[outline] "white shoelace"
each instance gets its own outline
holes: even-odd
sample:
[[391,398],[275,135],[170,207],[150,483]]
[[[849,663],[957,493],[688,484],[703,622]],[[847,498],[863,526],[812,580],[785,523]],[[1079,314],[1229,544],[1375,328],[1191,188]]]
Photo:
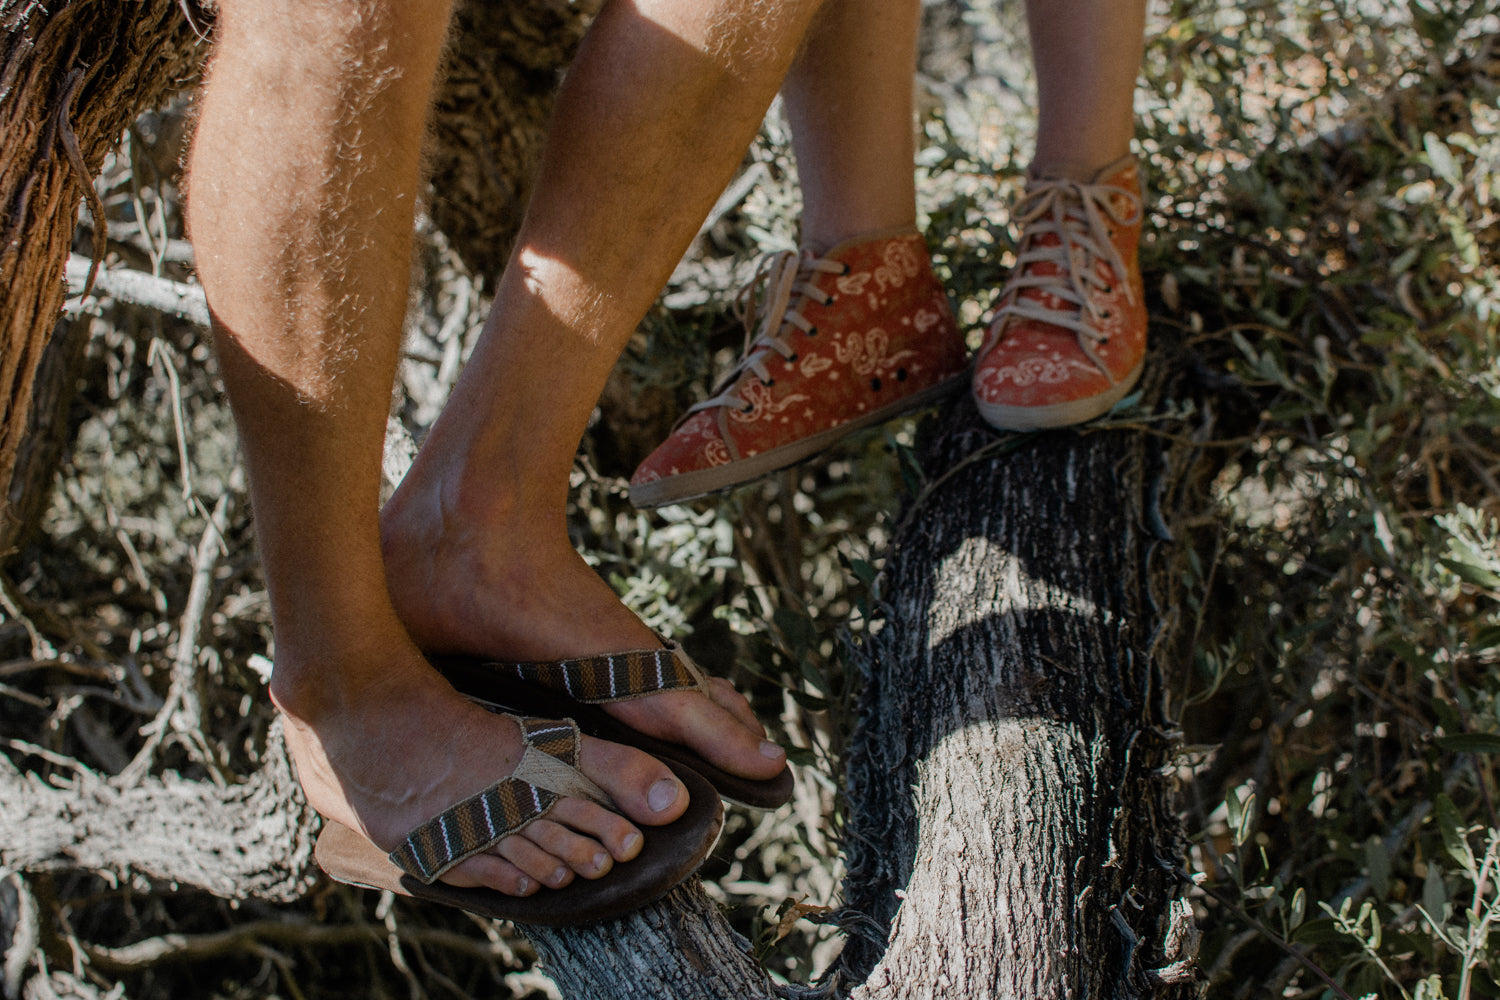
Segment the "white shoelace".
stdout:
[[[792,328],[814,335],[816,327],[801,314],[802,305],[813,299],[829,306],[834,300],[810,282],[815,273],[844,274],[848,267],[840,262],[814,257],[810,251],[782,251],[763,256],[751,280],[736,297],[734,311],[745,327],[745,343],[741,358],[731,373],[719,384],[713,395],[689,408],[688,414],[711,407],[732,406],[743,409],[749,406],[734,394],[734,386],[744,372],[751,371],[767,386],[775,383],[764,366],[772,350],[789,362],[796,360],[796,352],[781,336]],[[757,309],[755,289],[764,284],[761,309]]]
[[[1116,282],[1123,282],[1128,303],[1136,300],[1123,258],[1112,240],[1113,227],[1137,224],[1143,213],[1142,200],[1133,193],[1107,185],[1089,185],[1065,179],[1035,179],[1018,205],[1015,218],[1023,234],[1023,244],[1007,292],[1035,288],[1072,305],[1067,309],[1051,308],[1016,294],[996,315],[991,340],[998,343],[1012,319],[1039,321],[1071,330],[1078,335],[1080,349],[1103,370],[1108,371],[1095,352],[1095,345],[1107,339],[1097,327],[1109,314],[1100,311],[1089,295],[1094,288],[1109,294],[1113,286],[1095,273],[1095,261],[1102,259],[1114,272]],[[1056,274],[1032,274],[1032,264],[1055,264]],[[1043,236],[1054,233],[1060,242],[1054,246],[1038,246]]]

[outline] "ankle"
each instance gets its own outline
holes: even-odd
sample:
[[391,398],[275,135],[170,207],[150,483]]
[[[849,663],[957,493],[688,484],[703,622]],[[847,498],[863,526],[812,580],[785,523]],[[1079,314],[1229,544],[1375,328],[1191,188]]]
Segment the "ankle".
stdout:
[[804,215],[802,222],[801,248],[823,257],[840,245],[880,238],[886,238],[916,231],[915,215],[902,214],[886,217],[854,218],[820,221]]
[[1089,183],[1108,169],[1119,164],[1131,155],[1128,145],[1125,149],[1074,149],[1046,152],[1039,150],[1027,169],[1027,177],[1067,180],[1083,184]]
[[399,626],[392,629],[374,629],[360,638],[342,642],[331,636],[309,643],[297,643],[279,636],[269,687],[271,699],[282,713],[315,729],[328,720],[347,716],[372,697],[421,680],[422,671],[429,669]]

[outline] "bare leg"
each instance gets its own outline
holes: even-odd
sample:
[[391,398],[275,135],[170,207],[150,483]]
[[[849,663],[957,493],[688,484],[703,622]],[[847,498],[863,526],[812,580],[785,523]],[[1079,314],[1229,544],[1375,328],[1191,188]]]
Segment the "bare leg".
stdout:
[[820,254],[843,241],[862,234],[915,224],[913,91],[920,12],[918,0],[829,0],[816,18],[803,49],[787,78],[784,97],[791,124],[803,197],[802,244]]
[[[791,123],[804,197],[803,242],[816,252],[860,233],[914,223],[912,168],[914,156],[912,86],[921,9],[913,0],[829,0],[814,22],[803,50],[788,75],[784,94]],[[1084,179],[1127,154],[1134,134],[1133,100],[1142,58],[1146,3],[1139,0],[1028,0],[1027,9],[1039,87],[1039,125],[1034,166],[1044,172],[1070,172]]]
[[[660,645],[655,637],[572,550],[564,519],[569,471],[587,419],[620,352],[737,166],[783,76],[818,0],[792,2],[615,0],[600,13],[559,96],[540,181],[485,332],[447,407],[382,517],[395,606],[414,637],[430,650],[522,659],[547,659]],[[608,710],[635,727],[690,746],[727,770],[755,779],[775,776],[785,758],[728,683],[716,682],[712,699],[683,692],[615,704]]]
[[1033,170],[1083,180],[1129,153],[1134,131],[1133,101],[1142,58],[1146,0],[1028,0],[1027,11],[1039,89],[1039,127]]
[[[229,0],[220,6],[218,51],[208,83],[192,160],[191,219],[202,278],[209,292],[225,380],[241,431],[277,633],[276,667],[271,686],[304,789],[315,808],[389,850],[414,826],[512,771],[522,747],[515,725],[469,705],[427,666],[396,617],[388,597],[377,520],[379,462],[404,313],[421,131],[449,12],[445,0],[417,3]],[[487,885],[517,895],[599,873],[639,852],[640,834],[629,821],[586,802],[568,798],[544,820],[451,871],[448,882]],[[682,814],[687,796],[657,761],[621,747],[587,740],[582,765],[636,823],[658,824]]]

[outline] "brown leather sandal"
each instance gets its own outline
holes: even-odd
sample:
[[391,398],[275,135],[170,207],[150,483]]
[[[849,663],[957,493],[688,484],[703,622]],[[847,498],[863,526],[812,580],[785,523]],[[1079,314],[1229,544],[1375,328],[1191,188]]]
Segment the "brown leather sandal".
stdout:
[[524,714],[547,715],[565,714],[575,719],[586,735],[640,749],[663,760],[679,762],[704,776],[722,798],[753,808],[773,809],[790,800],[795,783],[789,767],[772,779],[760,780],[742,777],[720,769],[686,746],[657,739],[618,721],[596,706],[669,691],[706,689],[707,678],[677,642],[666,642],[663,648],[634,650],[555,661],[507,662],[469,656],[429,655],[430,662],[461,692],[481,703]]
[[337,881],[458,907],[481,916],[549,926],[580,925],[619,917],[664,896],[697,869],[715,845],[723,824],[723,808],[711,785],[688,767],[665,761],[689,792],[690,803],[684,815],[666,826],[642,826],[644,845],[636,859],[617,864],[599,879],[577,878],[563,889],[542,889],[527,897],[510,896],[488,888],[461,888],[439,881],[444,872],[540,819],[564,796],[583,797],[615,809],[608,796],[576,768],[580,732],[573,720],[517,719],[526,742],[526,752],[512,774],[418,826],[395,851],[386,853],[357,832],[334,822],[326,822],[315,846],[315,858],[326,873]]

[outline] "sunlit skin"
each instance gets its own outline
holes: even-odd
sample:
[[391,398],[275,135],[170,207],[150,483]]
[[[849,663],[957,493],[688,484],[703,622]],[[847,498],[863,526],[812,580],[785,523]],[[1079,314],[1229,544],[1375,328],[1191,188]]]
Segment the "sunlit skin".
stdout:
[[[191,163],[189,221],[212,308],[224,377],[240,430],[276,629],[276,668],[271,687],[303,785],[314,808],[390,848],[414,825],[512,770],[522,745],[514,725],[469,706],[430,669],[420,651],[461,651],[526,659],[652,646],[658,641],[571,549],[564,524],[569,469],[585,424],[616,358],[733,172],[821,4],[812,0],[614,0],[601,12],[561,90],[540,179],[482,339],[405,481],[382,515],[378,502],[382,440],[401,338],[423,128],[450,11],[446,0],[224,0]],[[811,247],[913,220],[911,92],[918,5],[907,0],[829,0],[787,83],[807,202],[805,237]],[[628,749],[586,739],[582,769],[619,802],[621,815],[569,799],[546,820],[449,872],[446,880],[524,894],[599,874],[640,850],[640,827],[671,821],[686,807],[686,793],[659,762]],[[1140,4],[1031,3],[1042,99],[1038,161],[1105,163],[1130,139],[1129,94],[1139,60]],[[732,772],[770,778],[785,764],[742,697],[718,680],[708,694],[666,693],[611,708],[631,725],[686,744]],[[1092,74],[1077,71],[1081,44],[1095,47]]]

